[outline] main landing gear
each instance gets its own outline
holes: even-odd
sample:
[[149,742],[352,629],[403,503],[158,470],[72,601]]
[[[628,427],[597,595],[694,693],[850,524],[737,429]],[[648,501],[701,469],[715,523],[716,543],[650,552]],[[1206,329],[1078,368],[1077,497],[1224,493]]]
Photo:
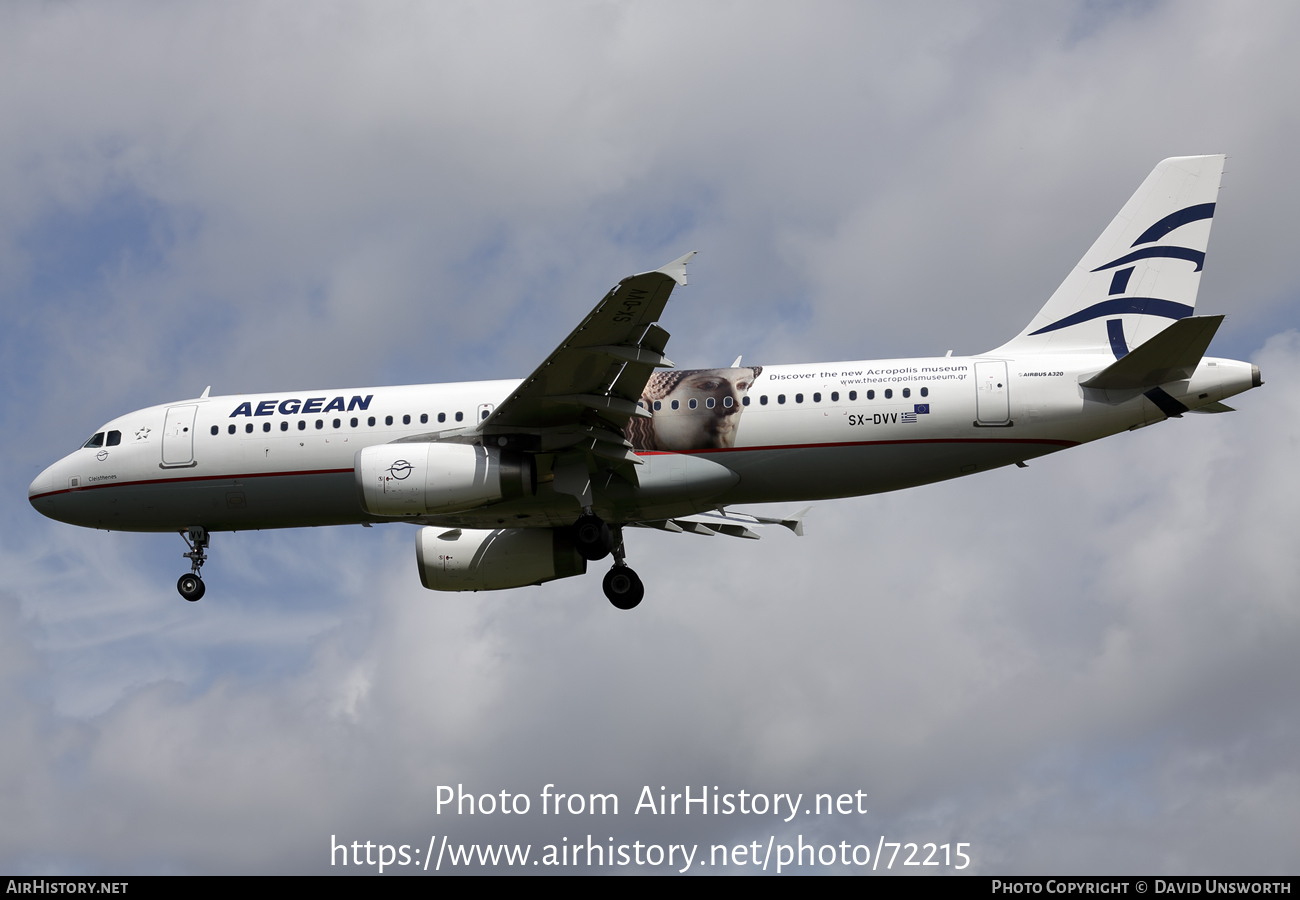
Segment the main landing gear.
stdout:
[[588,510],[574,523],[574,542],[578,553],[589,561],[597,561],[609,555],[614,548],[615,541],[613,532],[609,525]]
[[576,522],[574,528],[574,541],[578,553],[590,561],[600,560],[612,553],[615,560],[614,565],[603,579],[603,589],[606,596],[617,609],[630,610],[640,603],[644,595],[644,585],[635,572],[626,565],[622,531],[620,526],[611,527],[588,509]]
[[210,542],[210,535],[202,526],[190,526],[186,532],[180,532],[190,550],[182,555],[192,561],[191,573],[181,576],[177,583],[177,588],[182,597],[191,602],[199,600],[205,594],[205,586],[200,576],[200,570],[207,560],[206,551]]

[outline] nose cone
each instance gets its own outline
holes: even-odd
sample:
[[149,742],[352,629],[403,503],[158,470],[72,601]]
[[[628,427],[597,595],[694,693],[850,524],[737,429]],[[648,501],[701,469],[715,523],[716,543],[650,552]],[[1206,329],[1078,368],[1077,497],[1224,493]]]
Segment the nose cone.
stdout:
[[53,477],[52,473],[53,467],[48,467],[33,480],[29,486],[28,491],[29,501],[42,494],[47,493],[52,490]]
[[56,463],[43,470],[30,484],[28,490],[28,498],[33,508],[50,518],[58,518],[55,509],[57,505],[54,493],[58,486],[56,483],[59,469],[61,463]]

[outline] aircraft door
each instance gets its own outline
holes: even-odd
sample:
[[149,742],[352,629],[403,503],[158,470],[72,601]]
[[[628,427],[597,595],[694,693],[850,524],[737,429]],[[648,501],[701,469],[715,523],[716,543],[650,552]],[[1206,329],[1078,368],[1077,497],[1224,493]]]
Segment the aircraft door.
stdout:
[[162,440],[162,467],[177,467],[194,465],[193,449],[194,423],[197,410],[197,405],[171,407],[167,411]]
[[1002,425],[1010,422],[1007,366],[1005,361],[975,362],[975,378],[977,393],[977,425]]
[[478,407],[477,421],[481,423],[489,417],[494,407],[494,404],[480,404]]

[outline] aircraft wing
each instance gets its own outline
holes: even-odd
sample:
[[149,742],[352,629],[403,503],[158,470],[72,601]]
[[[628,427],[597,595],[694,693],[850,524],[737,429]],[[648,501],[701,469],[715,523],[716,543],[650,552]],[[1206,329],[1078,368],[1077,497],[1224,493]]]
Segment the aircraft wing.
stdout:
[[651,414],[636,405],[654,368],[674,366],[663,354],[669,334],[656,324],[675,286],[686,284],[686,264],[695,255],[694,251],[656,270],[631,276],[620,281],[546,360],[477,427],[482,435],[538,435],[540,451],[551,451],[581,446],[597,457],[639,463],[624,436],[624,429],[630,418]]

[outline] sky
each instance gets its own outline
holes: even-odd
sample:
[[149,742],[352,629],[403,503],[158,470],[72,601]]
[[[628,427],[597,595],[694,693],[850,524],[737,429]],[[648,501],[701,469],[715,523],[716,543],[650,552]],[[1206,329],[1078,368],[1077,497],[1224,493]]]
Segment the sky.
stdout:
[[[1300,277],[1294,267],[1300,8],[1281,3],[499,3],[97,4],[69,1],[0,6],[0,452],[5,500],[0,511],[0,870],[16,873],[331,873],[331,840],[426,848],[432,835],[458,842],[783,843],[967,843],[971,872],[986,874],[1296,874],[1300,825],[1300,556],[1300,472]],[[894,494],[815,503],[802,538],[771,528],[760,543],[635,531],[628,550],[648,594],[632,614],[610,608],[594,574],[515,591],[461,595],[424,591],[414,569],[414,529],[400,525],[214,535],[204,600],[186,604],[173,587],[185,568],[179,536],[92,532],[41,518],[25,500],[29,481],[114,415],[194,395],[519,377],[533,369],[618,279],[700,250],[662,318],[678,365],[772,364],[984,352],[1019,332],[1160,158],[1218,152],[1229,154],[1197,310],[1228,315],[1209,352],[1259,364],[1266,386],[1234,400],[1235,414],[1185,417],[1011,468]],[[865,814],[689,816],[632,812],[643,788],[681,790],[867,794]],[[456,815],[437,806],[440,785],[529,795],[529,815]],[[619,816],[540,815],[545,786],[553,792],[617,794]]]

